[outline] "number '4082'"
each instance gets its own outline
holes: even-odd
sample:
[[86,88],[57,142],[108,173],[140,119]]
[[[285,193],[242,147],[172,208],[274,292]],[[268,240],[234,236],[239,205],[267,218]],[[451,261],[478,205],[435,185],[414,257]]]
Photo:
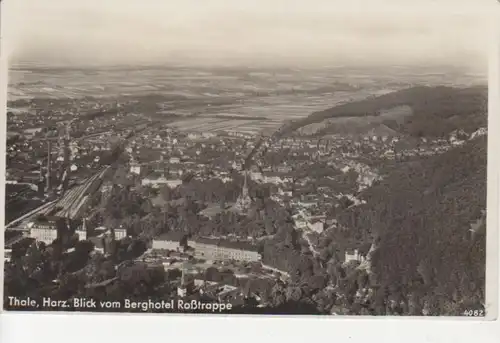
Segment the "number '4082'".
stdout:
[[484,315],[484,311],[482,310],[465,310],[463,313],[464,316],[479,317],[485,316]]

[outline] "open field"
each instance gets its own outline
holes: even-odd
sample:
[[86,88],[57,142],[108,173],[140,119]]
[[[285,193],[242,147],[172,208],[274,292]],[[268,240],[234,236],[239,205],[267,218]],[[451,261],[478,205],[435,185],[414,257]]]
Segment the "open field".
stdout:
[[[396,68],[377,77],[362,70],[351,70],[346,75],[346,70],[258,70],[192,69],[179,67],[163,68],[126,69],[121,68],[107,69],[86,69],[34,68],[28,69],[14,68],[10,71],[9,100],[28,98],[75,98],[90,97],[111,99],[136,98],[140,101],[149,101],[158,106],[157,115],[176,115],[194,117],[183,119],[172,125],[180,130],[204,131],[237,130],[242,132],[257,133],[264,129],[271,130],[277,129],[286,121],[293,121],[306,117],[311,113],[333,107],[340,104],[386,93],[416,84],[432,84],[433,79],[442,84],[443,80],[440,74],[422,77],[414,71],[401,68]],[[471,75],[455,82],[470,83],[475,76]],[[395,82],[397,75],[404,75],[405,84]],[[230,118],[224,120],[224,115]]]

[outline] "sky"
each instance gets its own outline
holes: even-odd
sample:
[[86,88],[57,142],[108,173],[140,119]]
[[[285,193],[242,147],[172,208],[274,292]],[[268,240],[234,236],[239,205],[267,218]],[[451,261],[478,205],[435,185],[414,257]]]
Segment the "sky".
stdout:
[[82,65],[155,64],[183,63],[204,64],[288,65],[292,66],[365,64],[370,65],[401,65],[450,64],[481,69],[485,64],[491,41],[490,28],[492,21],[491,0],[348,0],[192,0],[4,0],[2,14],[2,34],[12,63],[27,61],[45,64]]

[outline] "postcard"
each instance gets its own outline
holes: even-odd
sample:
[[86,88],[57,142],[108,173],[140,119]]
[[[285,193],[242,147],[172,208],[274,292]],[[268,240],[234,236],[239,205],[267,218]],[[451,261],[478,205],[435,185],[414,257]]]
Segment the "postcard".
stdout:
[[499,251],[485,239],[496,239],[498,202],[488,159],[488,98],[489,24],[485,13],[437,9],[343,8],[337,1],[287,5],[279,1],[161,1],[103,0],[99,1],[17,0],[3,5],[10,19],[3,35],[7,40],[8,66],[4,216],[3,310],[7,311],[143,313],[255,314],[357,316],[440,316],[485,318],[496,311],[497,272],[487,267],[487,253]]

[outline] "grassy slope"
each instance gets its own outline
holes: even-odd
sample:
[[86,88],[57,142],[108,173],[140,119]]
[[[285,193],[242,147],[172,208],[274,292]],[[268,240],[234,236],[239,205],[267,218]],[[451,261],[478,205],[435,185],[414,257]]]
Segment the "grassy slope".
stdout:
[[[289,124],[283,128],[282,133],[289,133],[307,125],[321,122],[326,119],[334,117],[352,117],[377,116],[383,110],[405,105],[410,106],[414,114],[406,120],[402,127],[396,127],[400,132],[418,136],[442,136],[458,128],[468,131],[473,131],[486,124],[486,117],[478,114],[486,112],[487,94],[487,87],[472,87],[462,89],[442,86],[434,87],[418,86],[363,100],[344,104],[322,111],[313,113],[307,117]],[[387,123],[394,129],[395,127],[391,123]]]

